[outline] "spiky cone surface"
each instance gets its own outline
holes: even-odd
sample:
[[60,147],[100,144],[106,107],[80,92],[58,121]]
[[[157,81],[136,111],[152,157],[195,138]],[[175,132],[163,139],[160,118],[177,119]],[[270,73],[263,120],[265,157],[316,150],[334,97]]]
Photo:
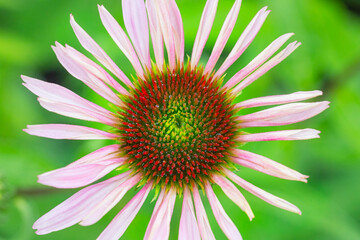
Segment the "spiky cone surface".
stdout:
[[[301,44],[295,41],[272,57],[293,34],[284,34],[276,39],[246,66],[229,79],[224,78],[225,72],[243,53],[258,33],[269,12],[265,6],[257,13],[241,35],[229,55],[217,70],[213,70],[236,23],[241,1],[236,0],[225,20],[207,63],[203,66],[199,61],[214,20],[218,1],[208,0],[204,9],[190,60],[184,63],[184,35],[180,12],[174,0],[122,0],[123,14],[127,35],[123,29],[103,6],[99,6],[100,17],[108,32],[135,69],[137,75],[130,79],[88,34],[77,24],[72,15],[70,22],[81,44],[101,65],[96,63],[70,46],[57,43],[53,47],[56,56],[69,73],[84,83],[109,102],[110,110],[95,104],[58,85],[23,76],[24,85],[39,97],[40,104],[47,110],[70,117],[97,122],[110,126],[110,130],[106,131],[77,125],[55,124],[32,125],[23,131],[33,135],[57,139],[112,139],[114,143],[97,150],[62,168],[39,175],[39,183],[58,188],[84,188],[37,220],[33,226],[37,234],[46,234],[66,228],[78,223],[83,226],[94,224],[119,202],[129,189],[138,188],[137,192],[100,235],[97,239],[119,239],[137,214],[150,193],[154,191],[155,207],[143,239],[169,239],[170,223],[176,197],[183,198],[181,218],[179,225],[179,239],[215,239],[210,226],[201,198],[203,192],[209,202],[217,222],[228,239],[241,239],[240,233],[221,205],[212,188],[213,184],[219,185],[225,194],[252,219],[254,215],[248,203],[236,185],[275,206],[296,213],[301,213],[296,206],[253,185],[234,173],[238,168],[246,167],[280,178],[306,182],[307,176],[265,157],[240,149],[244,143],[258,141],[317,139],[319,131],[312,129],[297,129],[248,134],[247,128],[286,125],[305,120],[318,114],[328,107],[328,102],[300,102],[321,95],[321,91],[304,91],[285,95],[267,96],[234,103],[234,99],[249,85],[290,55]],[[281,105],[249,114],[243,115],[241,109],[271,105]],[[114,170],[118,175],[104,180],[98,181]],[[155,59],[150,58],[150,39],[152,43]],[[164,57],[165,48],[168,58]]]

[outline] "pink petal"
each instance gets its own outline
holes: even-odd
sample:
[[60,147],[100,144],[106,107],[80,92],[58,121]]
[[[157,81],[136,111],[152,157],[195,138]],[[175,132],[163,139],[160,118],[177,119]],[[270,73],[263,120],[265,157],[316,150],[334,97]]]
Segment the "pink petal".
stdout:
[[266,174],[285,179],[291,180],[302,181],[306,183],[308,176],[302,174],[283,165],[270,159],[260,155],[239,149],[235,149],[232,153],[233,157],[230,159],[235,163],[247,167],[254,169],[254,170],[262,172]]
[[221,204],[217,198],[210,185],[208,181],[205,184],[205,188],[208,199],[215,217],[220,227],[223,231],[227,238],[231,240],[241,240],[242,238],[236,226],[235,225],[226,213]]
[[234,4],[226,18],[222,28],[221,29],[218,37],[213,48],[212,52],[204,71],[204,74],[207,74],[211,72],[216,64],[223,50],[232,31],[236,22],[240,8],[241,4],[241,0],[236,0]]
[[301,91],[290,94],[282,95],[278,95],[268,96],[250,99],[239,103],[235,105],[235,108],[239,109],[256,107],[263,106],[282,104],[296,102],[305,100],[316,97],[322,95],[322,91],[316,90],[314,91]]
[[149,193],[151,189],[152,183],[147,183],[131,200],[116,216],[101,234],[98,238],[98,240],[111,240],[111,239],[115,240],[120,238],[126,230],[137,214],[142,206]]
[[84,48],[88,51],[101,63],[108,69],[117,77],[126,84],[130,86],[134,86],[133,85],[126,75],[122,72],[119,68],[112,60],[96,42],[77,24],[72,15],[70,15],[70,22],[73,29],[79,41]]
[[176,197],[176,193],[174,189],[170,188],[169,192],[163,194],[164,198],[159,198],[156,204],[155,208],[147,228],[144,238],[144,240],[157,240],[168,239],[170,231],[170,223]]
[[[102,22],[107,31],[117,45],[129,60],[133,66],[135,70],[139,76],[143,76],[143,70],[135,51],[128,37],[117,21],[115,19],[105,8],[106,7],[98,5],[98,8]],[[132,84],[129,86],[133,86]]]
[[154,0],[147,0],[146,3],[146,7],[148,15],[150,29],[153,46],[156,62],[158,69],[163,69],[164,61],[164,51],[163,40],[159,16],[157,14],[155,6]]
[[243,79],[256,69],[259,67],[278,50],[292,35],[295,35],[292,33],[288,33],[281,36],[275,40],[257,56],[245,67],[242,69],[231,78],[224,86],[224,88],[231,88],[237,84]]
[[138,174],[131,177],[125,181],[111,192],[109,194],[105,195],[103,200],[94,207],[90,209],[89,210],[86,215],[87,216],[84,216],[79,224],[83,226],[86,226],[91,225],[97,222],[98,221],[109,211],[117,204],[128,191],[130,189],[135,186],[139,182],[141,178],[141,174]]
[[33,228],[37,229],[36,233],[41,235],[60,230],[71,226],[79,222],[93,209],[104,200],[104,198],[122,184],[129,176],[130,172],[126,172],[117,176],[104,181],[85,188],[81,190],[47,213],[40,218],[34,223]]
[[208,0],[204,8],[200,22],[199,27],[194,44],[191,59],[191,67],[193,68],[197,65],[200,58],[205,45],[211,30],[216,13],[217,6],[218,4],[218,0]]
[[189,189],[185,186],[184,192],[182,210],[179,229],[179,235],[178,239],[181,240],[186,240],[190,239],[197,240],[201,240],[198,226],[196,220],[192,202],[191,195]]
[[266,11],[267,7],[264,7],[258,12],[249,24],[241,35],[234,47],[224,62],[216,73],[214,77],[215,78],[221,77],[225,72],[241,55],[247,48],[251,43],[259,31],[268,15],[271,11]]
[[[110,83],[111,86],[115,86],[116,84],[114,79],[101,68],[94,63],[90,60],[78,52],[73,49],[68,47],[66,48],[62,46],[58,43],[56,43],[56,47],[53,46],[53,49],[58,59],[68,72],[83,82],[92,89],[110,102],[116,105],[121,105],[122,103],[118,96],[104,83]],[[126,90],[121,87],[123,89],[117,89],[120,93],[127,94]]]
[[301,214],[301,211],[294,205],[290,203],[285,200],[275,196],[263,190],[244,180],[232,172],[227,169],[223,169],[227,177],[244,189],[263,200],[279,208],[281,208],[288,211],[296,213]]
[[264,141],[268,141],[289,140],[304,140],[308,139],[319,138],[319,131],[312,129],[301,129],[297,130],[293,130],[273,131],[269,132],[261,133],[248,134],[240,135],[236,140],[240,142],[245,142]]
[[196,211],[197,221],[200,233],[202,239],[211,240],[215,240],[215,238],[211,229],[211,227],[208,220],[205,209],[202,203],[200,195],[197,187],[195,183],[191,186],[193,187],[193,191],[194,203]]
[[228,180],[222,176],[220,175],[215,175],[215,173],[212,177],[215,183],[219,185],[220,187],[229,198],[236,204],[247,214],[251,221],[254,217],[254,215],[250,207],[250,206],[245,198],[237,188]]
[[115,125],[117,121],[111,112],[89,101],[79,96],[73,92],[59,85],[42,81],[37,79],[32,78],[25,76],[21,76],[24,81],[24,86],[28,88],[33,93],[40,97],[39,100],[40,104],[46,109],[53,112],[67,116],[81,119],[85,120],[101,122],[110,125]]
[[151,69],[151,65],[149,47],[149,34],[148,23],[145,5],[143,0],[122,0],[122,6],[124,22],[128,33],[138,55],[144,67]]
[[325,101],[324,102],[306,103],[292,103],[275,107],[257,112],[250,114],[237,117],[236,116],[236,120],[240,121],[239,125],[243,128],[250,127],[275,126],[285,125],[303,121],[312,117],[320,113],[329,107],[329,102]]
[[75,125],[61,124],[42,124],[38,125],[28,125],[24,131],[32,135],[56,139],[68,139],[77,140],[98,139],[115,139],[119,137],[118,135],[87,127]]
[[291,43],[283,50],[270,60],[260,67],[254,72],[244,80],[237,85],[233,90],[233,94],[237,95],[238,94],[246,87],[259,78],[275,66],[281,62],[292,53],[295,49],[301,45],[301,44],[302,43],[294,41],[296,42]]

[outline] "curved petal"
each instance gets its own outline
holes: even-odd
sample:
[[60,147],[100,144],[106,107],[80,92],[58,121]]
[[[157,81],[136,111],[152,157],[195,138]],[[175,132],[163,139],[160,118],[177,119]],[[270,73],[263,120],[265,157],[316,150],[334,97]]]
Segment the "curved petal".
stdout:
[[226,213],[221,204],[217,198],[210,185],[208,181],[205,184],[205,188],[208,199],[215,217],[220,227],[223,231],[227,238],[231,240],[241,240],[242,238],[236,226],[235,225]]
[[32,135],[49,138],[56,139],[67,139],[78,140],[99,139],[115,139],[119,137],[118,135],[87,127],[75,125],[61,124],[41,124],[39,125],[28,125],[24,131]]
[[246,181],[241,178],[234,173],[229,170],[224,168],[223,170],[227,177],[244,189],[256,196],[272,205],[285,210],[299,214],[301,214],[301,211],[294,205],[290,203],[285,200],[275,196],[265,191]]
[[211,30],[216,13],[217,6],[218,4],[218,0],[208,0],[204,8],[200,22],[198,30],[194,44],[190,63],[192,68],[194,68],[198,63],[209,35]]
[[251,43],[259,31],[268,15],[270,11],[266,11],[267,7],[264,7],[258,12],[249,24],[241,35],[230,53],[224,62],[221,66],[216,72],[216,73],[213,78],[217,78],[222,76],[225,72],[241,55],[247,48]]
[[250,108],[255,107],[273,105],[289,103],[301,101],[316,97],[322,95],[322,91],[316,90],[314,91],[300,91],[289,94],[283,95],[277,95],[255,98],[243,101],[239,103],[235,104],[235,108],[238,109]]
[[126,230],[137,214],[142,206],[150,191],[151,190],[152,182],[145,185],[117,215],[105,229],[98,238],[98,240],[116,240],[120,238]]
[[254,219],[254,215],[250,207],[250,206],[245,198],[237,188],[228,180],[220,175],[214,174],[212,178],[216,184],[218,184],[225,194],[247,214],[250,220]]
[[195,183],[192,185],[192,189],[194,200],[194,202],[199,230],[202,239],[211,240],[215,240],[215,237],[211,229],[211,227],[208,220],[205,209],[201,200],[198,189]]
[[243,150],[237,149],[232,151],[233,158],[232,156],[231,159],[234,163],[247,167],[254,169],[254,170],[262,172],[266,174],[285,179],[291,180],[302,181],[306,183],[308,176],[302,174],[281,164],[263,156]]
[[[103,5],[98,5],[98,9],[100,14],[101,21],[111,37],[124,54],[129,60],[133,66],[136,72],[139,76],[143,76],[143,70],[135,51],[128,37],[117,21],[115,19],[105,8]],[[132,84],[129,86],[133,86]]]
[[292,103],[275,107],[257,112],[237,117],[236,116],[236,120],[240,121],[239,126],[243,128],[250,127],[276,126],[285,125],[303,121],[312,117],[320,113],[329,107],[329,101],[322,101],[324,102],[304,103]]
[[148,23],[145,5],[143,0],[122,0],[122,6],[124,22],[128,33],[138,55],[144,67],[151,69],[150,53],[149,48],[149,34]]
[[119,68],[113,61],[97,43],[77,24],[73,16],[74,15],[70,15],[70,23],[79,41],[84,48],[88,51],[101,63],[108,69],[117,77],[126,84],[130,86],[134,86],[133,85],[129,79]]
[[182,210],[179,229],[179,235],[178,239],[181,240],[186,240],[190,239],[197,240],[201,240],[198,226],[196,220],[194,211],[193,207],[193,203],[191,197],[190,190],[186,187],[185,186],[184,190]]
[[147,228],[144,238],[144,240],[157,240],[168,239],[170,231],[170,223],[172,215],[176,197],[176,193],[174,189],[170,188],[169,192],[165,193],[163,198],[158,198],[155,208]]
[[237,19],[241,4],[241,0],[236,0],[234,4],[226,18],[222,28],[221,29],[218,37],[216,41],[209,59],[204,71],[204,74],[207,74],[211,72],[216,64],[222,52],[233,29]]
[[240,135],[236,140],[236,141],[243,142],[266,141],[270,141],[287,140],[304,140],[316,138],[319,138],[319,133],[321,132],[314,129],[300,129],[298,130],[292,130],[274,131],[262,133],[246,134]]
[[60,230],[71,226],[81,221],[92,209],[96,208],[98,204],[101,204],[105,197],[120,186],[129,176],[130,172],[126,172],[121,174],[107,180],[91,186],[84,188],[41,217],[34,223],[33,228],[37,229],[36,233],[41,235]]

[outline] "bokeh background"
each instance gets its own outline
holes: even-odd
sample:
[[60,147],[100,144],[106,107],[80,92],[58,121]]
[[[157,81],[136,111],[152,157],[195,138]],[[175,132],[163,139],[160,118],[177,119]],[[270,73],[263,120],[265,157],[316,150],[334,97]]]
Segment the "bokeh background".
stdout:
[[[310,176],[308,184],[281,180],[243,168],[238,172],[242,177],[258,186],[299,206],[303,213],[301,216],[278,209],[243,191],[251,205],[256,217],[251,223],[242,211],[225,196],[218,187],[214,188],[225,209],[247,240],[317,239],[336,240],[353,240],[360,239],[360,30],[360,0],[243,0],[239,19],[222,56],[223,61],[246,25],[260,8],[267,5],[272,11],[260,32],[243,56],[229,69],[226,79],[246,64],[273,40],[280,35],[289,32],[297,33],[292,39],[300,41],[304,44],[287,59],[244,91],[239,100],[266,95],[290,93],[301,90],[323,89],[324,95],[317,100],[331,100],[331,107],[319,116],[293,126],[274,128],[279,129],[312,127],[321,130],[321,139],[295,142],[264,142],[248,144],[244,148],[269,157]],[[44,139],[27,135],[22,130],[28,124],[51,123],[63,123],[82,124],[78,121],[47,112],[37,103],[36,97],[21,85],[20,73],[60,84],[69,88],[83,96],[100,104],[107,105],[99,97],[66,72],[58,62],[50,47],[56,41],[69,44],[84,52],[74,35],[69,24],[69,14],[73,13],[77,21],[101,45],[126,73],[133,74],[133,69],[102,26],[98,14],[96,4],[103,4],[122,23],[121,0],[0,0],[0,189],[0,239],[26,240],[31,239],[95,239],[119,210],[133,196],[135,191],[130,191],[121,202],[100,221],[91,227],[76,226],[44,236],[36,236],[31,227],[35,220],[75,192],[77,190],[55,190],[36,183],[38,174],[64,166],[69,163],[105,144],[101,141],[73,141]],[[205,0],[177,0],[183,18],[185,31],[186,53],[190,54]],[[140,212],[121,239],[142,239],[155,203],[151,201],[151,193]],[[233,0],[220,0],[214,26],[204,52],[202,62],[206,61]],[[181,198],[177,200],[171,227],[171,239],[177,238],[181,207]],[[214,219],[207,201],[204,202],[217,239],[226,239]],[[87,126],[104,127],[89,122]]]

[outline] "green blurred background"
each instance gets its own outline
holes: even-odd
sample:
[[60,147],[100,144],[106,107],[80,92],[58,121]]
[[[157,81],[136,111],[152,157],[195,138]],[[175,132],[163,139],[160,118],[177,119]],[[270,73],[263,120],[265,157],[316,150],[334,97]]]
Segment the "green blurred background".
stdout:
[[[244,148],[271,158],[310,176],[308,184],[276,179],[241,167],[239,174],[248,181],[297,205],[304,212],[301,216],[278,209],[244,192],[252,207],[256,217],[251,223],[242,211],[225,196],[218,187],[214,187],[225,209],[238,227],[245,239],[269,240],[298,239],[356,240],[360,238],[360,67],[360,0],[244,0],[240,12],[240,17],[222,56],[223,61],[247,24],[260,8],[267,5],[272,11],[257,37],[239,60],[229,70],[226,79],[248,63],[258,53],[279,35],[289,32],[297,33],[292,39],[300,41],[304,44],[287,59],[244,91],[239,100],[266,95],[291,93],[295,91],[321,89],[325,94],[317,100],[331,100],[331,107],[319,116],[301,123],[275,129],[316,128],[322,132],[321,139],[298,142],[264,142],[248,144]],[[75,192],[77,190],[59,190],[48,188],[37,183],[37,174],[61,167],[103,145],[103,141],[73,141],[44,139],[25,134],[22,130],[27,124],[50,123],[64,123],[81,124],[82,122],[50,113],[40,107],[35,96],[21,85],[20,73],[64,85],[83,96],[101,104],[105,103],[101,99],[65,71],[58,62],[50,47],[56,41],[69,44],[84,52],[74,35],[69,24],[69,14],[73,13],[79,24],[101,45],[126,73],[133,73],[131,66],[107,34],[99,19],[96,4],[103,4],[122,23],[121,0],[0,0],[0,152],[0,239],[95,239],[136,191],[130,191],[121,202],[100,221],[91,227],[76,226],[44,236],[36,236],[31,227],[35,220]],[[186,53],[190,54],[205,0],[177,0],[183,18],[185,31]],[[151,194],[140,212],[121,239],[142,239],[154,205]],[[202,61],[207,59],[226,15],[234,0],[220,0],[213,30],[206,46]],[[181,210],[181,200],[177,199],[171,226],[171,239],[176,239]],[[217,239],[225,239],[210,210],[209,203],[205,201],[210,221]],[[103,127],[89,122],[88,126]]]

